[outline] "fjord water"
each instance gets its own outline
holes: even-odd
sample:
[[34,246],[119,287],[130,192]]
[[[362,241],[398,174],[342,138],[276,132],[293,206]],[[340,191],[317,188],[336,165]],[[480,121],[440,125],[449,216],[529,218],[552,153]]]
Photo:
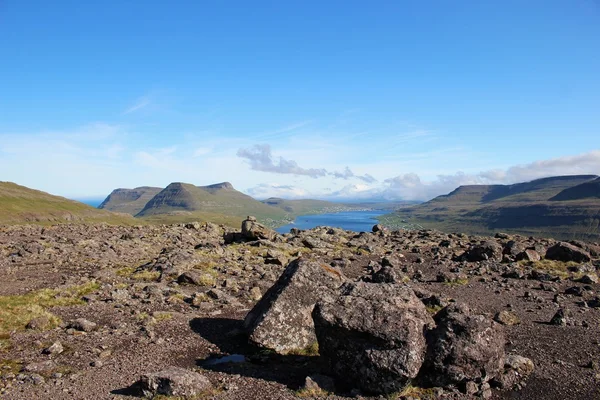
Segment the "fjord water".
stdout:
[[378,210],[373,210],[369,211],[351,211],[313,215],[306,215],[297,217],[293,223],[282,226],[275,230],[280,233],[288,233],[292,228],[305,229],[311,229],[320,226],[326,226],[340,228],[346,230],[358,232],[370,232],[373,225],[378,223],[376,218],[389,212]]

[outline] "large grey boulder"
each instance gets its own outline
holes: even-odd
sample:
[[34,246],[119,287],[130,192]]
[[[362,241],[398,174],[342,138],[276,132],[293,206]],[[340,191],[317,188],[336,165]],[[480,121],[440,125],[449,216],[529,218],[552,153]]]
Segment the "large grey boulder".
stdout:
[[320,354],[329,366],[330,371],[342,385],[372,393],[392,393],[402,389],[409,380],[416,377],[425,358],[426,351],[425,328],[434,323],[424,305],[409,287],[395,284],[358,282],[345,284],[341,287],[339,296],[332,301],[322,301],[317,304],[313,313]]
[[548,259],[566,262],[572,261],[577,262],[587,262],[591,260],[590,254],[581,248],[575,246],[571,244],[564,242],[560,242],[549,248],[546,253],[546,258]]
[[176,396],[179,398],[186,398],[200,395],[212,388],[211,382],[204,376],[196,372],[182,368],[173,366],[159,372],[142,375],[139,381],[140,388],[144,396],[153,398],[158,395],[171,396]]
[[425,379],[437,386],[448,386],[464,384],[470,381],[484,382],[497,376],[503,371],[505,350],[505,336],[503,327],[485,316],[473,314],[465,304],[456,303],[446,307],[435,316],[436,328],[428,333],[428,350],[427,357],[423,370]]
[[304,349],[316,343],[316,339],[311,313],[318,300],[331,300],[336,295],[336,290],[346,279],[339,270],[319,261],[296,259],[289,264],[278,280],[247,315],[244,322],[244,326],[248,333],[250,342],[262,347],[268,348],[282,354],[295,350]]
[[247,219],[242,222],[241,228],[241,232],[244,238],[251,241],[260,240],[273,240],[279,235],[274,231],[257,222],[256,218],[248,215]]

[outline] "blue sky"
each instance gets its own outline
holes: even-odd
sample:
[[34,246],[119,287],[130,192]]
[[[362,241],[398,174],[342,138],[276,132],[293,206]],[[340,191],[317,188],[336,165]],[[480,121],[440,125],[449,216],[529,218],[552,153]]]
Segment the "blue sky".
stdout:
[[492,1],[272,1],[268,2],[206,1],[105,1],[101,2],[0,0],[0,179],[71,197],[102,197],[116,187],[163,186],[176,180],[202,185],[226,180],[255,197],[288,197],[426,199],[467,183],[507,183],[556,174],[600,173],[600,2],[596,0]]

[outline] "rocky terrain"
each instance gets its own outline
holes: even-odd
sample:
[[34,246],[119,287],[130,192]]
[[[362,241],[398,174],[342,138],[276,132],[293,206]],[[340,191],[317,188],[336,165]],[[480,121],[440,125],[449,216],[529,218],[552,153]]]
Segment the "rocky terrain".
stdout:
[[574,241],[570,243],[505,234],[485,238],[427,230],[390,232],[379,225],[366,234],[325,227],[279,235],[250,218],[237,230],[209,223],[126,227],[106,225],[8,226],[0,228],[0,399],[67,399],[192,398],[199,399],[390,398],[592,399],[600,397],[600,285],[598,281],[600,250],[598,244]]

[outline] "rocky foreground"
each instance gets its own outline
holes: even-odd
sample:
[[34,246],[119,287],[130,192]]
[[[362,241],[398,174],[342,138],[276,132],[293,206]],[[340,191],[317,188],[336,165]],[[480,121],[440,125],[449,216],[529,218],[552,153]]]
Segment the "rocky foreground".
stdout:
[[0,228],[0,399],[27,399],[212,398],[223,399],[366,398],[402,398],[591,399],[600,397],[600,287],[598,280],[600,245],[580,242],[564,242],[500,234],[490,238],[426,231],[388,231],[377,225],[370,233],[356,233],[325,227],[279,235],[248,218],[240,232],[212,224],[136,227],[64,225],[50,227],[22,226]]

